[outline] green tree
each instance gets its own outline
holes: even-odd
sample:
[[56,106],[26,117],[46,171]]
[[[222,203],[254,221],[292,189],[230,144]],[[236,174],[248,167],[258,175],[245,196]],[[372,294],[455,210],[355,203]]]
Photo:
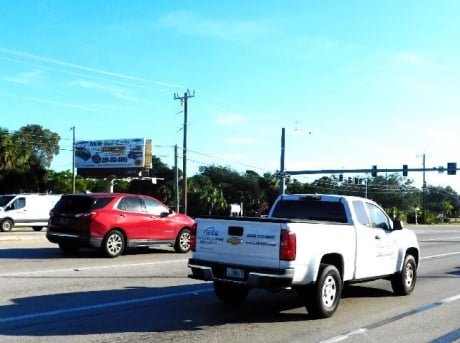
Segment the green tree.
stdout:
[[43,192],[48,191],[47,186],[47,169],[50,166],[53,156],[59,153],[59,135],[37,125],[29,125],[19,129],[17,132],[10,133],[4,129],[0,129],[0,192]]

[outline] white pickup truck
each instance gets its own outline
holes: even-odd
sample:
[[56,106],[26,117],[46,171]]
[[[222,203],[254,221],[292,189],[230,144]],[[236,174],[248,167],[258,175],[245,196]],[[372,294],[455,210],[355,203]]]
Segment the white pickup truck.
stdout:
[[317,318],[331,317],[339,306],[343,284],[382,279],[390,280],[394,292],[399,295],[408,295],[414,290],[419,259],[419,246],[414,232],[403,227],[400,221],[391,219],[379,205],[370,200],[358,197],[335,195],[298,194],[278,196],[266,218],[238,217],[227,218],[217,217],[196,218],[196,224],[191,233],[191,247],[193,254],[187,263],[192,272],[190,278],[213,282],[215,293],[224,303],[242,303],[252,288],[262,288],[270,290],[291,289],[298,291],[309,314]]

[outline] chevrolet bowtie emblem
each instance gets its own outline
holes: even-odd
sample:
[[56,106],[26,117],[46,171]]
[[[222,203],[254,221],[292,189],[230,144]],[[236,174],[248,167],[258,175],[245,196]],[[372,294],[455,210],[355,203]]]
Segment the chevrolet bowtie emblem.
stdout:
[[237,245],[242,243],[243,241],[243,240],[236,237],[232,237],[228,239],[227,238],[227,242],[233,245]]

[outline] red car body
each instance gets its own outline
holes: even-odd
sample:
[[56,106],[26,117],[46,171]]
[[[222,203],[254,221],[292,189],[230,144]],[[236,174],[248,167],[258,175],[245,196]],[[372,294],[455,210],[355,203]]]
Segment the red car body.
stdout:
[[57,243],[64,253],[76,252],[82,247],[99,248],[106,256],[115,257],[123,253],[126,248],[143,247],[167,244],[174,247],[177,252],[188,252],[190,248],[190,228],[194,225],[194,221],[191,217],[175,212],[158,200],[149,196],[136,194],[114,193],[91,193],[87,194],[79,194],[63,195],[51,212],[46,236],[50,242]]

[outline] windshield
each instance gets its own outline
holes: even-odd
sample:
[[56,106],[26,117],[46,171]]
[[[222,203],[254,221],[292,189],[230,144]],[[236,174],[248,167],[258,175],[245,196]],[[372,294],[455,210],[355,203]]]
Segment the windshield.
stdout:
[[0,196],[0,206],[2,206],[2,207],[9,203],[15,196],[11,195],[4,195]]

